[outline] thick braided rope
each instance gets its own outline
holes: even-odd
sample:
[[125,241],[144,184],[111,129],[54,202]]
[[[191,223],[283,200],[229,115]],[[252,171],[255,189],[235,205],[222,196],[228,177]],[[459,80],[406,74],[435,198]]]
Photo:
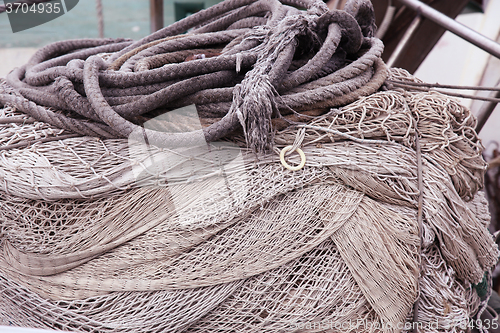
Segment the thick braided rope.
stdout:
[[[1,104],[9,103],[38,119],[78,134],[105,137],[127,137],[140,128],[140,124],[162,109],[166,111],[196,103],[204,123],[212,124],[202,132],[207,141],[217,140],[242,126],[249,146],[258,151],[268,150],[272,144],[271,118],[278,117],[293,110],[322,109],[351,102],[378,89],[387,75],[380,63],[375,63],[381,52],[381,42],[373,39],[366,26],[373,11],[357,5],[345,6],[349,10],[329,12],[322,1],[269,1],[227,0],[217,5],[199,12],[137,42],[105,39],[57,42],[39,50],[25,66],[10,73],[6,83],[16,91],[16,97],[1,96]],[[152,141],[166,145],[189,145],[200,133],[161,134],[154,131],[145,131]],[[213,50],[223,50],[214,56],[204,57]],[[181,62],[200,53],[200,59]],[[351,63],[345,62],[348,55],[357,58]],[[289,6],[306,7],[305,12]],[[184,35],[177,35],[191,28],[195,29]],[[108,60],[99,63],[95,55]]]

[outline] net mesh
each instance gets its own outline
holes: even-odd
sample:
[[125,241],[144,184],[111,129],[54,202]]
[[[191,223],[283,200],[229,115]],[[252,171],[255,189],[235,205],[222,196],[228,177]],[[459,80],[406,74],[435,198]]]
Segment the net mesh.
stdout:
[[[274,151],[258,157],[243,146],[244,138],[235,134],[230,140],[183,148],[157,148],[142,140],[81,138],[57,139],[68,132],[37,121],[8,106],[0,111],[0,147],[34,140],[28,148],[0,149],[0,324],[92,332],[225,332],[330,331],[349,332],[410,331],[414,302],[420,294],[418,321],[428,333],[465,331],[468,319],[477,312],[482,302],[470,285],[479,283],[496,262],[499,252],[487,228],[489,220],[484,197],[478,190],[482,185],[485,163],[481,156],[482,146],[474,131],[475,119],[468,110],[453,100],[437,93],[391,89],[373,94],[311,121],[286,128],[275,135],[276,147],[299,145],[306,156],[305,167],[298,171],[287,171]],[[423,217],[422,248],[417,219],[419,190],[415,136],[419,133],[423,166]],[[391,75],[399,80],[417,80],[404,71],[393,69]],[[290,165],[300,164],[300,157],[294,152],[284,157]],[[162,129],[169,128],[169,119],[160,120]]]

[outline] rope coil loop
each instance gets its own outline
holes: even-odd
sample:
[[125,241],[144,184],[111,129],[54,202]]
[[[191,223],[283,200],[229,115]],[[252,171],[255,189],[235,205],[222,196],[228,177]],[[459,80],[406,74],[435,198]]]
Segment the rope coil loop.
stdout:
[[441,325],[432,331],[447,332],[486,308],[480,297],[490,286],[490,272],[498,260],[499,250],[487,228],[489,216],[482,188],[486,168],[473,114],[457,102],[438,93],[388,88],[375,93],[385,81],[413,86],[422,84],[404,70],[393,68],[389,71],[381,59],[384,44],[374,36],[373,9],[369,0],[348,0],[344,11],[329,11],[320,0],[226,0],[135,42],[123,40],[92,40],[57,42],[41,49],[27,64],[12,71],[0,87],[0,119],[0,322],[97,332],[219,332],[224,331],[277,332],[319,319],[340,328],[348,318],[364,318],[371,328],[410,322],[412,310],[417,323]]
[[[242,127],[248,147],[257,152],[264,152],[273,146],[274,135],[271,118],[286,118],[287,114],[313,109],[324,109],[349,103],[378,89],[387,76],[387,70],[380,60],[383,44],[372,37],[374,14],[370,1],[348,0],[345,11],[330,11],[321,0],[289,0],[277,1],[227,0],[177,22],[136,42],[122,39],[97,39],[57,42],[40,49],[24,67],[11,72],[0,88],[0,105],[8,103],[36,119],[76,134],[109,138],[125,138],[147,121],[162,113],[195,103],[204,128],[200,131],[180,133],[165,133],[152,130],[146,130],[149,142],[162,146],[183,146],[192,144],[201,133],[208,142],[215,141]],[[191,28],[189,33],[181,34]]]

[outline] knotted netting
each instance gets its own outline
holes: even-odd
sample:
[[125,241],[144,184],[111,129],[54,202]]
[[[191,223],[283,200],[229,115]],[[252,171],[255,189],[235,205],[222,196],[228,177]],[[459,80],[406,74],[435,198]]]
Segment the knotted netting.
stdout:
[[191,16],[140,41],[92,40],[60,42],[41,49],[26,65],[11,72],[0,84],[0,241],[0,324],[92,332],[409,332],[416,322],[427,332],[466,332],[470,318],[484,310],[486,299],[477,288],[486,283],[499,251],[488,231],[489,216],[481,189],[486,168],[472,113],[456,101],[438,93],[396,89],[383,81],[418,81],[402,69],[387,69],[380,59],[383,44],[374,37],[373,9],[368,1],[348,1],[344,11],[328,11],[321,1],[255,1],[230,0]]

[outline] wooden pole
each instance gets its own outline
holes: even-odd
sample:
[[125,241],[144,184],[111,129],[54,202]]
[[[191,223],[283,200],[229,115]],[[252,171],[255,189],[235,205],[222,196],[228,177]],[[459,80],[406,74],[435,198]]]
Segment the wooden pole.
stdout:
[[96,0],[96,8],[98,23],[98,28],[99,38],[104,38],[104,24],[103,13],[102,0]]
[[164,22],[163,21],[163,0],[150,0],[150,21],[151,33],[152,33],[159,30],[164,27],[163,26]]

